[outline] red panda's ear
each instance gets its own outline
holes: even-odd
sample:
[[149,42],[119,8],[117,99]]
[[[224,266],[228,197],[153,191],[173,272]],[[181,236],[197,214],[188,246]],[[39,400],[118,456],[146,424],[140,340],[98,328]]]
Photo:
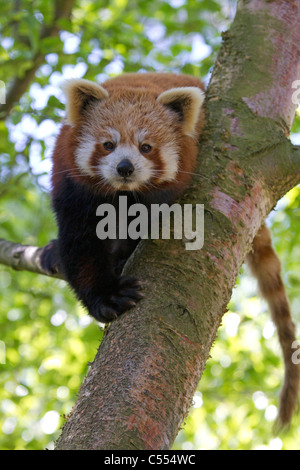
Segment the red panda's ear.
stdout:
[[70,125],[74,125],[77,123],[80,116],[82,112],[90,102],[96,100],[101,101],[109,96],[108,92],[101,86],[88,80],[82,79],[70,79],[65,82],[63,86],[63,90],[65,94],[67,99],[66,110],[67,117],[67,121]]
[[200,89],[196,87],[181,87],[179,88],[173,88],[163,92],[158,96],[157,101],[178,113],[182,121],[184,133],[193,137],[195,133],[196,125],[198,120],[201,107],[204,100],[204,92]]

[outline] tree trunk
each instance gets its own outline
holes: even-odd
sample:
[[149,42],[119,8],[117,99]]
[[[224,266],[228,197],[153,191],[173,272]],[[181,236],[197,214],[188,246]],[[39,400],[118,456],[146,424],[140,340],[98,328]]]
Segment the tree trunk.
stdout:
[[169,449],[188,411],[238,274],[255,234],[280,197],[300,181],[300,151],[286,139],[294,117],[296,104],[292,102],[293,82],[299,78],[300,58],[300,5],[298,1],[277,0],[273,1],[252,0],[240,2],[236,17],[230,31],[223,34],[223,44],[216,63],[208,90],[206,103],[207,125],[199,146],[199,163],[193,183],[182,203],[203,203],[205,208],[205,246],[199,251],[187,251],[181,240],[156,240],[142,242],[125,270],[144,281],[146,297],[136,308],[117,319],[108,328],[98,352],[79,393],[77,401],[63,428],[56,449]]

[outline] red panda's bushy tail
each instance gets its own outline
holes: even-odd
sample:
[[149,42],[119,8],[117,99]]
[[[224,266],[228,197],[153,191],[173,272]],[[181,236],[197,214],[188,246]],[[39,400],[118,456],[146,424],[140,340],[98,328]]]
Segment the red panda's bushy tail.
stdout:
[[281,264],[272,246],[271,234],[267,227],[263,225],[254,239],[252,251],[247,255],[247,261],[253,274],[257,279],[262,296],[267,300],[271,313],[272,318],[276,326],[283,354],[285,367],[285,373],[284,384],[281,393],[278,420],[279,426],[284,427],[290,423],[293,413],[297,407],[300,381],[300,364],[293,363],[292,358],[293,352],[292,345],[295,340],[295,326],[292,320],[289,305],[281,277]]

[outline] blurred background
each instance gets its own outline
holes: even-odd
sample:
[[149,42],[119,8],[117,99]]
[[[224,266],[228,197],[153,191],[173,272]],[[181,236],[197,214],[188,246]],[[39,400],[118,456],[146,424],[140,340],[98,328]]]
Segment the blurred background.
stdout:
[[[50,208],[49,191],[50,157],[64,111],[64,99],[60,87],[64,79],[82,77],[100,82],[121,72],[148,71],[180,72],[202,77],[207,85],[221,41],[221,33],[229,27],[234,17],[236,0],[96,0],[63,0],[50,2],[46,0],[0,0],[0,79],[7,90],[19,86],[20,97],[14,106],[0,114],[0,237],[11,241],[41,246],[56,237],[56,225]],[[0,264],[0,449],[52,449],[60,428],[75,402],[78,389],[98,348],[103,332],[78,304],[65,282],[26,272],[16,272]],[[276,437],[272,432],[283,375],[283,363],[276,333],[265,304],[258,296],[255,282],[243,268],[199,386],[194,398],[194,404],[174,444],[175,449],[299,449],[300,419],[296,417],[289,431]],[[300,190],[297,186],[281,200],[268,219],[274,238],[274,244],[283,264],[283,275],[294,317],[300,328],[300,244]],[[300,118],[296,117],[291,138],[294,143],[300,143]],[[65,5],[71,5],[72,15],[59,15]],[[28,85],[24,91],[20,87],[26,80]]]

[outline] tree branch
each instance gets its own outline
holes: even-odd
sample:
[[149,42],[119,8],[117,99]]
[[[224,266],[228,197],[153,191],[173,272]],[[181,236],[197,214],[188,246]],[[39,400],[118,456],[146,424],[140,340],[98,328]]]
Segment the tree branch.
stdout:
[[[290,157],[291,155],[291,161],[292,163],[295,167],[295,169],[298,173],[300,176],[300,146],[298,145],[292,145],[291,148]],[[300,183],[300,181],[297,182]]]
[[16,243],[10,242],[0,238],[0,263],[19,271],[24,270],[57,278],[63,279],[62,274],[58,272],[52,273],[45,271],[41,266],[40,260],[41,256],[44,251],[49,245],[45,247],[41,248],[34,246],[27,246]]
[[265,151],[260,153],[261,157],[259,168],[260,171],[264,171],[264,180],[274,195],[277,201],[291,189],[300,183],[300,147],[292,144],[290,140],[282,136],[281,140],[269,148]]
[[[25,73],[20,77],[16,77],[9,89],[6,96],[6,103],[0,105],[0,120],[6,119],[10,113],[13,107],[20,99],[26,91],[33,80],[37,71],[43,63],[45,59],[45,55],[42,51],[38,51],[33,58],[31,67],[27,69]],[[55,10],[53,22],[51,25],[45,25],[42,30],[40,36],[40,41],[48,37],[54,37],[58,34],[59,28],[59,20],[70,18],[72,10],[75,0],[55,0]]]

